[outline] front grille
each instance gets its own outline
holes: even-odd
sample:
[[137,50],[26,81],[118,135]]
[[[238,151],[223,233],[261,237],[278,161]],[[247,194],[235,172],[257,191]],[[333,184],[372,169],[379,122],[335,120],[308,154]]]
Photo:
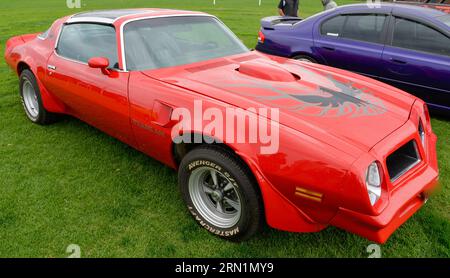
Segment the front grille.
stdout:
[[420,162],[420,157],[417,146],[416,141],[412,140],[397,150],[388,157],[386,163],[390,178],[392,182],[393,182],[399,178],[404,174],[411,169]]

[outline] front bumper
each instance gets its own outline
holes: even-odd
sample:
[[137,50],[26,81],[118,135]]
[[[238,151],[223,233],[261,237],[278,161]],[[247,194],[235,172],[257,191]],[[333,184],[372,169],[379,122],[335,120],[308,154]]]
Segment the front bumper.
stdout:
[[[373,214],[367,214],[346,208],[340,208],[330,224],[348,231],[359,235],[379,243],[385,243],[395,230],[400,226],[424,205],[431,193],[438,187],[439,177],[436,149],[437,136],[431,132],[427,137],[427,144],[426,148],[421,148],[422,161],[397,181],[393,182],[388,181],[382,208],[379,213]],[[419,143],[419,139],[417,133],[417,123],[408,121],[403,127],[389,136],[375,147],[371,152],[374,156],[381,158],[380,161],[386,161],[386,156],[380,154],[385,154],[389,152],[393,145],[400,146],[413,139]]]
[[426,201],[431,193],[436,187],[438,183],[438,174],[433,168],[427,167],[422,174],[410,180],[404,184],[390,197],[389,204],[380,215],[374,216],[367,215],[341,208],[331,222],[331,225],[335,226],[364,237],[378,243],[385,243],[392,233],[408,219],[418,210],[419,210]]

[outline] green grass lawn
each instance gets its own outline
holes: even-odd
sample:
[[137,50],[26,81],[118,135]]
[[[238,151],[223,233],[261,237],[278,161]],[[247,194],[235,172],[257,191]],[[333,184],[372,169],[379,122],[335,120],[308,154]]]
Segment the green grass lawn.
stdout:
[[[372,242],[331,227],[320,233],[310,234],[287,233],[267,228],[252,240],[238,244],[227,242],[211,235],[196,224],[186,210],[178,191],[176,173],[163,165],[89,126],[70,117],[48,127],[31,124],[25,117],[20,103],[17,78],[0,58],[0,257],[67,257],[66,248],[69,244],[79,244],[82,257],[367,257],[366,248]],[[450,140],[450,121],[434,118],[433,127],[439,138],[438,150],[441,173],[442,190],[392,236],[388,243],[382,246],[382,257],[450,257]],[[133,7],[163,7],[205,11],[217,15],[250,47],[255,47],[260,18],[275,14],[277,0],[263,0],[263,6],[257,7],[258,0],[217,0],[217,6],[212,5],[213,0],[82,0],[84,10]],[[67,9],[65,0],[32,0],[12,1],[0,0],[0,51],[3,55],[5,42],[10,36],[43,31],[57,18],[80,11]],[[307,16],[321,10],[320,0],[301,0],[301,16]]]

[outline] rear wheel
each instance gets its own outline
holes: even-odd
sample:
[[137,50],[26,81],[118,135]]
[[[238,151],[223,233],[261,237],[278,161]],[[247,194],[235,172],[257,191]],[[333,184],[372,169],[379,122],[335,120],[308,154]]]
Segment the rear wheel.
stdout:
[[52,123],[55,119],[56,115],[45,110],[43,106],[42,100],[38,84],[34,75],[30,70],[24,70],[20,76],[20,92],[23,106],[28,119],[34,123],[43,125]]
[[303,55],[299,55],[292,58],[299,61],[301,61],[306,62],[317,63],[317,61],[309,56]]
[[249,238],[259,230],[263,222],[263,208],[258,188],[251,175],[241,162],[230,152],[220,147],[214,146],[200,146],[188,153],[182,160],[179,170],[179,185],[184,200],[190,212],[201,226],[214,234],[232,241],[241,241]]

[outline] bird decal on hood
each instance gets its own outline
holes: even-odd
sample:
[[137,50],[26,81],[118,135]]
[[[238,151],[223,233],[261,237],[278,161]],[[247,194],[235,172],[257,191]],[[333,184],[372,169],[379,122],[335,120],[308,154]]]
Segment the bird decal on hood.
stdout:
[[[309,116],[337,117],[346,115],[352,117],[373,116],[382,114],[386,112],[386,108],[383,102],[378,98],[369,93],[366,88],[356,88],[353,83],[348,81],[344,83],[338,80],[333,76],[329,74],[324,77],[334,86],[327,86],[304,84],[297,82],[295,84],[285,83],[278,84],[263,81],[259,81],[248,79],[245,84],[241,82],[237,83],[229,82],[222,84],[225,87],[232,88],[233,92],[255,98],[271,107],[295,111],[304,115]],[[256,91],[249,92],[248,88],[257,89],[261,89]],[[310,74],[316,74],[303,68],[302,71],[306,71]],[[246,90],[238,90],[241,88]]]

